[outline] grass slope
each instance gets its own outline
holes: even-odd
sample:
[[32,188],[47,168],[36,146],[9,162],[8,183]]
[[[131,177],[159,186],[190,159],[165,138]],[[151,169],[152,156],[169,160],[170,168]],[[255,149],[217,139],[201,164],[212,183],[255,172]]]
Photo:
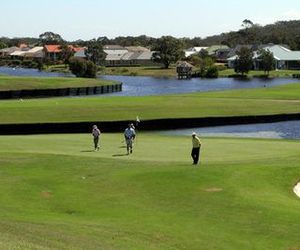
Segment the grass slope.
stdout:
[[76,78],[49,78],[27,77],[18,77],[4,76],[0,76],[0,91],[12,90],[16,90],[47,89],[67,88],[72,87],[90,87],[95,86],[110,85],[116,82],[111,81],[101,80],[96,79]]
[[100,121],[127,120],[134,119],[138,114],[141,119],[180,118],[221,116],[257,115],[291,113],[300,113],[300,83],[270,88],[216,92],[161,96],[137,97],[120,97],[66,98],[42,99],[33,99],[21,101],[16,100],[0,101],[0,123],[4,124],[15,123],[59,122]]
[[299,178],[300,163],[299,158],[299,141],[260,140],[254,139],[203,139],[202,164],[200,168],[193,168],[189,157],[190,137],[169,137],[152,134],[140,134],[133,156],[123,156],[125,150],[121,142],[123,138],[120,134],[105,134],[102,139],[103,149],[99,152],[91,152],[92,145],[90,135],[69,135],[0,137],[0,203],[0,248],[5,249],[296,249],[300,247],[299,231],[300,227],[300,201],[292,192],[293,185]]

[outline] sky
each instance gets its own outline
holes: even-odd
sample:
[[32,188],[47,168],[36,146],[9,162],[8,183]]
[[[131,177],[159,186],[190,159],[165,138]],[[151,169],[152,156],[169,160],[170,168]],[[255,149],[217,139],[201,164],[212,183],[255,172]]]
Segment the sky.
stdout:
[[248,1],[236,0],[123,0],[27,0],[1,1],[0,28],[0,36],[13,37],[37,37],[45,31],[51,31],[59,34],[68,41],[80,39],[87,40],[94,38],[105,36],[112,38],[119,36],[132,36],[145,35],[155,37],[160,37],[164,35],[171,35],[177,37],[205,37],[240,29],[243,19],[249,19],[255,23],[263,25],[283,20],[293,20],[300,19],[300,0],[254,0]]

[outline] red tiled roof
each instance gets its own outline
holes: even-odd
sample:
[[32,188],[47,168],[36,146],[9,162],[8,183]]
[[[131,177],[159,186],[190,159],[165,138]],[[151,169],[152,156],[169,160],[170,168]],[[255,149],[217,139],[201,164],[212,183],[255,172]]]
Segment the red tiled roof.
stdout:
[[[61,45],[45,45],[45,48],[48,53],[57,53],[61,52],[61,48],[60,50]],[[75,53],[81,51],[85,49],[82,47],[76,47],[72,45],[67,46],[75,52]]]
[[60,45],[45,45],[45,48],[48,53],[57,53],[61,52]]

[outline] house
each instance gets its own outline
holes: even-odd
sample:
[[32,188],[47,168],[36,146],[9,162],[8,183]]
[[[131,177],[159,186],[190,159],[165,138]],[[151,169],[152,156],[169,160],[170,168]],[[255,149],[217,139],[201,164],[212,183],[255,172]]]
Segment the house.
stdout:
[[209,47],[206,50],[209,56],[216,56],[218,52],[218,51],[223,50],[229,49],[230,48],[226,45],[213,45]]
[[30,60],[36,59],[40,59],[40,60],[44,58],[44,48],[42,47],[35,47],[31,48],[27,47],[23,47],[23,49],[14,51],[15,52],[10,53],[9,57],[10,56],[13,59],[32,59]]
[[107,45],[103,47],[105,54],[106,52],[105,66],[131,66],[148,65],[152,65],[154,64],[152,59],[154,52],[151,51],[147,48],[139,46],[121,47],[123,46],[113,45]]
[[192,47],[184,51],[185,55],[186,59],[187,58],[193,55],[200,53],[201,50],[205,50],[209,47]]
[[215,55],[216,59],[217,62],[222,63],[227,63],[227,59],[229,54],[231,51],[231,49],[229,48],[223,48],[225,49],[220,49],[216,51]]
[[144,52],[150,52],[151,50],[145,47],[139,46],[129,46],[124,48],[128,50],[128,52],[141,52],[139,53]]
[[108,66],[130,66],[149,65],[153,65],[154,63],[152,59],[154,52],[148,51],[144,51],[146,52],[128,52],[124,54],[109,54],[106,56],[105,65]]
[[0,50],[0,57],[9,57],[11,53],[16,52],[14,51],[18,51],[22,50],[18,47],[14,47],[16,46],[12,47],[6,48]]
[[38,59],[40,60],[44,58],[45,57],[44,48],[45,47],[39,46],[35,47],[34,47],[25,52],[24,57],[24,58],[29,59]]
[[[61,51],[61,45],[45,45],[44,48],[45,58],[51,61],[55,61],[59,60],[62,49]],[[80,47],[76,47],[72,45],[68,45],[69,48],[75,53],[80,51],[84,49],[85,48]]]
[[83,59],[87,58],[86,53],[85,55],[86,48],[82,48],[81,50],[77,51],[74,55],[74,57],[79,58],[85,58]]
[[[273,55],[275,59],[275,66],[274,64],[275,69],[286,69],[291,70],[300,69],[300,51],[292,51],[289,49],[281,45],[270,45],[262,48],[263,50],[267,50],[273,53]],[[257,50],[253,52],[253,69],[258,70],[261,68],[260,58],[259,57],[260,55],[259,50]],[[227,59],[228,63],[228,67],[233,68],[234,68],[235,64],[235,60],[237,59],[237,55],[236,55]]]
[[107,45],[103,46],[103,51],[108,55],[116,54],[117,55],[123,55],[129,52],[128,51],[125,47],[124,47],[117,45]]

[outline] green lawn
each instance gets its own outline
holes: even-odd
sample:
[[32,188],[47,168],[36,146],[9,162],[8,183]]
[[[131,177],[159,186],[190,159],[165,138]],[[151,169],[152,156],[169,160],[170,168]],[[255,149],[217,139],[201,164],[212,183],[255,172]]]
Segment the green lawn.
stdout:
[[[274,71],[270,71],[269,76],[272,77],[292,77],[294,73],[295,74],[300,74],[300,70],[272,70]],[[225,70],[219,71],[219,77],[225,77],[236,74],[233,69],[229,69]],[[264,71],[252,70],[247,74],[250,77],[256,76],[260,77],[265,75]]]
[[100,71],[101,74],[110,75],[116,75],[137,76],[143,76],[162,77],[177,77],[176,68],[175,66],[172,66],[168,69],[164,69],[160,66],[142,66],[138,67],[107,67]]
[[[177,77],[176,69],[175,65],[173,65],[168,69],[163,69],[162,66],[149,66],[127,67],[107,67],[99,68],[99,72],[98,73],[102,75],[115,75],[136,76],[142,76],[163,77]],[[67,65],[61,64],[63,65],[55,65],[47,66],[45,70],[45,71],[52,72],[70,73],[70,71]]]
[[27,77],[18,77],[4,76],[0,76],[0,91],[12,90],[45,89],[70,88],[68,87],[89,87],[106,85],[110,85],[116,82],[111,81],[101,80],[96,79],[76,78],[49,78]]
[[74,98],[34,99],[21,101],[17,100],[0,101],[0,123],[4,124],[15,123],[59,122],[100,121],[129,120],[134,119],[138,115],[142,120],[168,118],[181,118],[222,116],[259,115],[291,113],[300,113],[300,83],[271,88],[240,90],[217,92],[161,96],[139,97],[110,97]]
[[292,192],[293,186],[300,177],[299,141],[244,139],[217,139],[203,138],[202,165],[198,168],[194,168],[189,157],[191,137],[170,137],[147,133],[138,135],[138,141],[132,156],[123,156],[126,150],[122,145],[123,136],[119,134],[104,134],[102,140],[102,148],[100,152],[92,152],[91,135],[0,136],[0,249],[231,249],[300,249],[300,200]]

